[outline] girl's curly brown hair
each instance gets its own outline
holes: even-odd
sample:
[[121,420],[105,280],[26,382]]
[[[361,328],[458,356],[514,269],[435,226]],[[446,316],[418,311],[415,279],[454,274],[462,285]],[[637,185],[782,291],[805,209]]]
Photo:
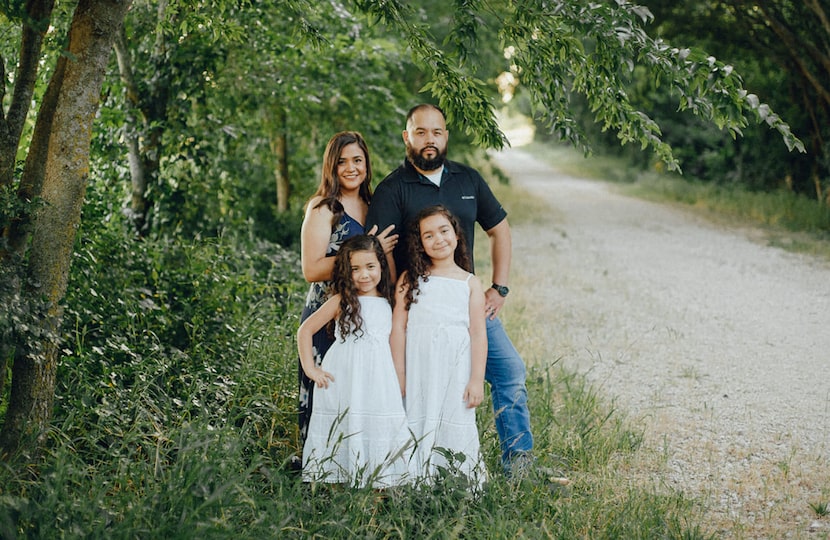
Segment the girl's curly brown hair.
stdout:
[[379,262],[381,276],[377,288],[379,295],[391,303],[394,286],[392,282],[389,266],[380,241],[377,237],[370,235],[357,235],[346,240],[340,247],[335,259],[332,288],[334,294],[340,294],[340,312],[336,323],[344,342],[347,335],[354,334],[359,337],[363,335],[362,325],[363,321],[360,311],[359,294],[352,277],[351,258],[353,253],[363,251],[374,252]]
[[407,232],[408,259],[409,265],[405,280],[408,289],[405,296],[405,303],[407,311],[413,302],[417,301],[416,297],[419,293],[419,277],[423,277],[426,282],[430,274],[429,270],[432,265],[432,261],[423,248],[420,232],[420,225],[423,220],[431,216],[440,214],[447,218],[454,230],[457,237],[457,246],[454,253],[454,260],[457,265],[468,272],[472,272],[471,258],[468,249],[465,235],[457,218],[444,205],[434,205],[422,209],[410,223]]

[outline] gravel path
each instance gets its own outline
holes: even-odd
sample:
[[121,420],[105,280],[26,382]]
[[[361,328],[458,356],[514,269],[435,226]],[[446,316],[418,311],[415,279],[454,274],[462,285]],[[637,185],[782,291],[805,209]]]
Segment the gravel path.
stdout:
[[830,263],[763,245],[760,231],[725,229],[686,210],[619,195],[611,184],[564,176],[518,148],[498,153],[496,160],[517,184],[551,206],[548,222],[513,226],[514,252],[512,275],[534,286],[542,321],[549,321],[548,348],[565,366],[586,374],[633,422],[645,428],[645,455],[657,456],[661,466],[645,465],[640,480],[682,491],[704,502],[712,519],[710,525],[719,538],[826,538],[830,532],[830,517],[819,518],[810,505],[830,501]]

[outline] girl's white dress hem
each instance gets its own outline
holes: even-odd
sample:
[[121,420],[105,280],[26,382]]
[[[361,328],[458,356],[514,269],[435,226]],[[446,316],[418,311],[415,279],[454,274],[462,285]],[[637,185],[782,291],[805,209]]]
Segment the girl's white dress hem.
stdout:
[[389,340],[391,329],[391,305],[383,297],[359,296],[363,322],[362,332],[350,333],[344,341],[336,331],[335,341],[325,356],[321,367],[335,377],[327,389],[315,388],[313,409],[303,452],[303,480],[309,482],[340,483],[360,487],[385,488],[410,482],[409,460],[414,443],[409,430],[392,358]]
[[464,280],[433,276],[419,279],[419,291],[409,309],[406,336],[406,401],[408,422],[417,444],[411,464],[414,475],[428,481],[444,473],[465,475],[473,486],[482,486],[487,476],[481,456],[475,409],[467,407],[463,397],[471,372],[471,344],[469,330],[469,300],[470,296],[469,276]]

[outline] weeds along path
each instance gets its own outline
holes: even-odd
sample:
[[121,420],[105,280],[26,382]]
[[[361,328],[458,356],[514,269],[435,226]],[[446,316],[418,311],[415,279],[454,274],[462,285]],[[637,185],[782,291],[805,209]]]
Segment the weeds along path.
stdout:
[[582,373],[637,426],[645,429],[644,462],[632,472],[632,482],[649,482],[661,489],[677,489],[703,502],[717,538],[825,538],[830,532],[830,517],[819,518],[811,506],[830,502],[830,264],[757,243],[751,230],[727,230],[683,209],[619,195],[611,184],[564,176],[517,148],[498,153],[496,160],[516,184],[551,207],[543,222],[513,225],[512,285],[523,308],[538,314],[535,336],[553,360]]

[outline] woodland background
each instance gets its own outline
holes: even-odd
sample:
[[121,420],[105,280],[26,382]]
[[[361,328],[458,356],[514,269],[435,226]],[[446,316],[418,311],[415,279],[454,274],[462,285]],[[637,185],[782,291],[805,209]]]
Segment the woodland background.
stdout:
[[[424,100],[444,107],[452,134],[451,157],[487,166],[484,150],[506,144],[494,118],[500,110],[534,119],[538,139],[572,145],[586,153],[623,155],[632,166],[654,171],[683,170],[683,179],[760,192],[783,192],[826,209],[830,201],[830,8],[820,0],[641,2],[424,1],[420,2],[97,0],[5,0],[0,2],[2,105],[0,121],[0,435],[4,481],[0,483],[0,533],[44,536],[55,527],[71,535],[154,529],[159,523],[181,532],[183,524],[222,523],[227,498],[251,481],[272,500],[281,487],[279,472],[296,449],[294,334],[305,288],[298,272],[298,239],[303,204],[316,188],[323,148],[331,134],[346,129],[362,131],[370,145],[376,182],[404,156],[400,135],[406,109]],[[258,503],[251,503],[230,529],[259,522]],[[161,509],[157,514],[130,513],[134,505]]]

